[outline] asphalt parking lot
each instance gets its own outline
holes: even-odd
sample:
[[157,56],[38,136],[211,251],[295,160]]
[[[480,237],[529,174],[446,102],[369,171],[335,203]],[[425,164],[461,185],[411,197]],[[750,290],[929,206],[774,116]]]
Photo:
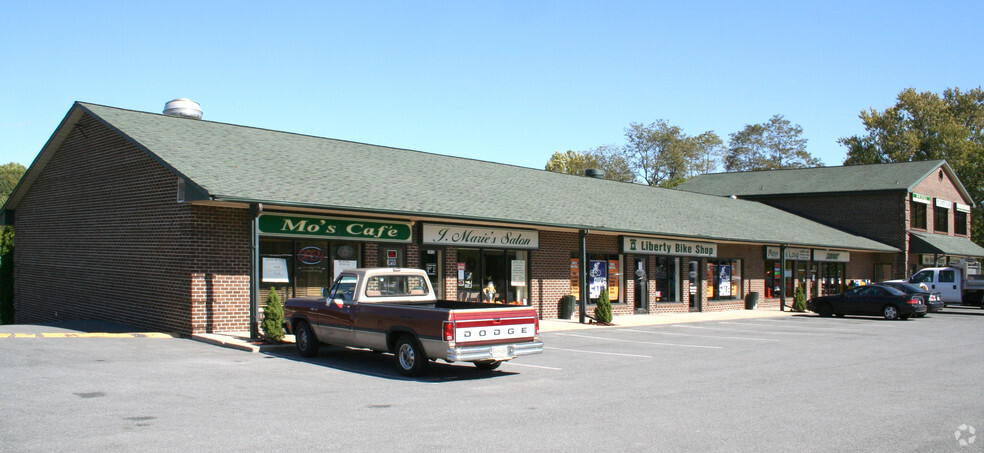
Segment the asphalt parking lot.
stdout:
[[[984,443],[969,432],[984,427],[984,393],[980,390],[984,311],[978,308],[948,308],[945,312],[903,322],[861,317],[821,318],[811,314],[544,332],[545,354],[510,361],[494,372],[483,372],[467,364],[435,364],[422,379],[405,379],[393,369],[391,356],[360,350],[326,348],[317,358],[303,359],[289,348],[254,354],[171,337],[0,337],[0,451],[201,451],[296,450],[414,451],[437,450],[520,451],[624,450],[640,451],[982,451]],[[1,333],[19,326],[2,326]]]

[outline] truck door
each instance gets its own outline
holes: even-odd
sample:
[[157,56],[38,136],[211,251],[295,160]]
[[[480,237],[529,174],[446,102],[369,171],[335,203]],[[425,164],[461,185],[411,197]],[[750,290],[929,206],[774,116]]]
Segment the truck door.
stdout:
[[342,275],[331,288],[327,296],[326,307],[318,328],[318,336],[323,342],[342,345],[348,345],[352,335],[353,323],[352,323],[355,306],[353,302],[357,280],[356,276]]
[[945,303],[962,303],[962,287],[960,279],[960,274],[955,269],[949,268],[938,270],[937,279],[937,290],[940,292]]

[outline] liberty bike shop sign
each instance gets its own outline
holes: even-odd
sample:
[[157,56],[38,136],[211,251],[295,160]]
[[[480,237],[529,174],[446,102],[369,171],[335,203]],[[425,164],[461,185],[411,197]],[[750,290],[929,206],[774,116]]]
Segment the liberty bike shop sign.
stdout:
[[692,257],[704,257],[713,258],[717,257],[717,243],[669,240],[654,238],[628,237],[622,237],[622,253],[683,256]]
[[274,236],[353,240],[362,241],[398,242],[410,242],[412,237],[412,229],[410,223],[404,222],[393,222],[374,220],[352,219],[312,216],[271,214],[263,213],[258,218],[258,233],[265,235]]

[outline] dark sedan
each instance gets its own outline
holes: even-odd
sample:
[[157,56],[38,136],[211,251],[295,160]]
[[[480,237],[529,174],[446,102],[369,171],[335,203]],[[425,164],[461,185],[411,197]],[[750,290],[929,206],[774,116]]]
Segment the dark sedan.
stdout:
[[940,292],[931,292],[919,286],[905,282],[883,282],[878,285],[890,286],[911,295],[916,295],[922,298],[923,303],[927,306],[927,313],[933,313],[941,311],[944,306]]
[[850,289],[840,294],[816,297],[809,300],[806,307],[824,317],[835,315],[839,317],[846,315],[870,315],[881,316],[890,320],[901,319],[905,320],[914,315],[925,314],[927,309],[920,297],[910,296],[899,290],[888,286],[878,285],[867,285]]

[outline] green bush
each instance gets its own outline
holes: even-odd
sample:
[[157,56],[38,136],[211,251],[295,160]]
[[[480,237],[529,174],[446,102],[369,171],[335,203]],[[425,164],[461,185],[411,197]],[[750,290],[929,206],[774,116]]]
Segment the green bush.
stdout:
[[14,263],[13,259],[14,241],[14,231],[13,227],[0,227],[0,324],[10,324],[14,322],[13,287],[13,280],[14,275],[13,271]]
[[612,319],[612,306],[609,295],[608,288],[603,288],[594,312],[596,321],[599,323],[611,323]]
[[281,299],[274,286],[267,298],[263,314],[264,315],[261,327],[264,339],[271,342],[278,343],[282,341],[285,335],[283,327],[284,317],[284,311]]
[[803,285],[799,285],[796,289],[792,309],[797,312],[805,312],[807,307],[806,304],[806,298],[805,293],[803,289]]

